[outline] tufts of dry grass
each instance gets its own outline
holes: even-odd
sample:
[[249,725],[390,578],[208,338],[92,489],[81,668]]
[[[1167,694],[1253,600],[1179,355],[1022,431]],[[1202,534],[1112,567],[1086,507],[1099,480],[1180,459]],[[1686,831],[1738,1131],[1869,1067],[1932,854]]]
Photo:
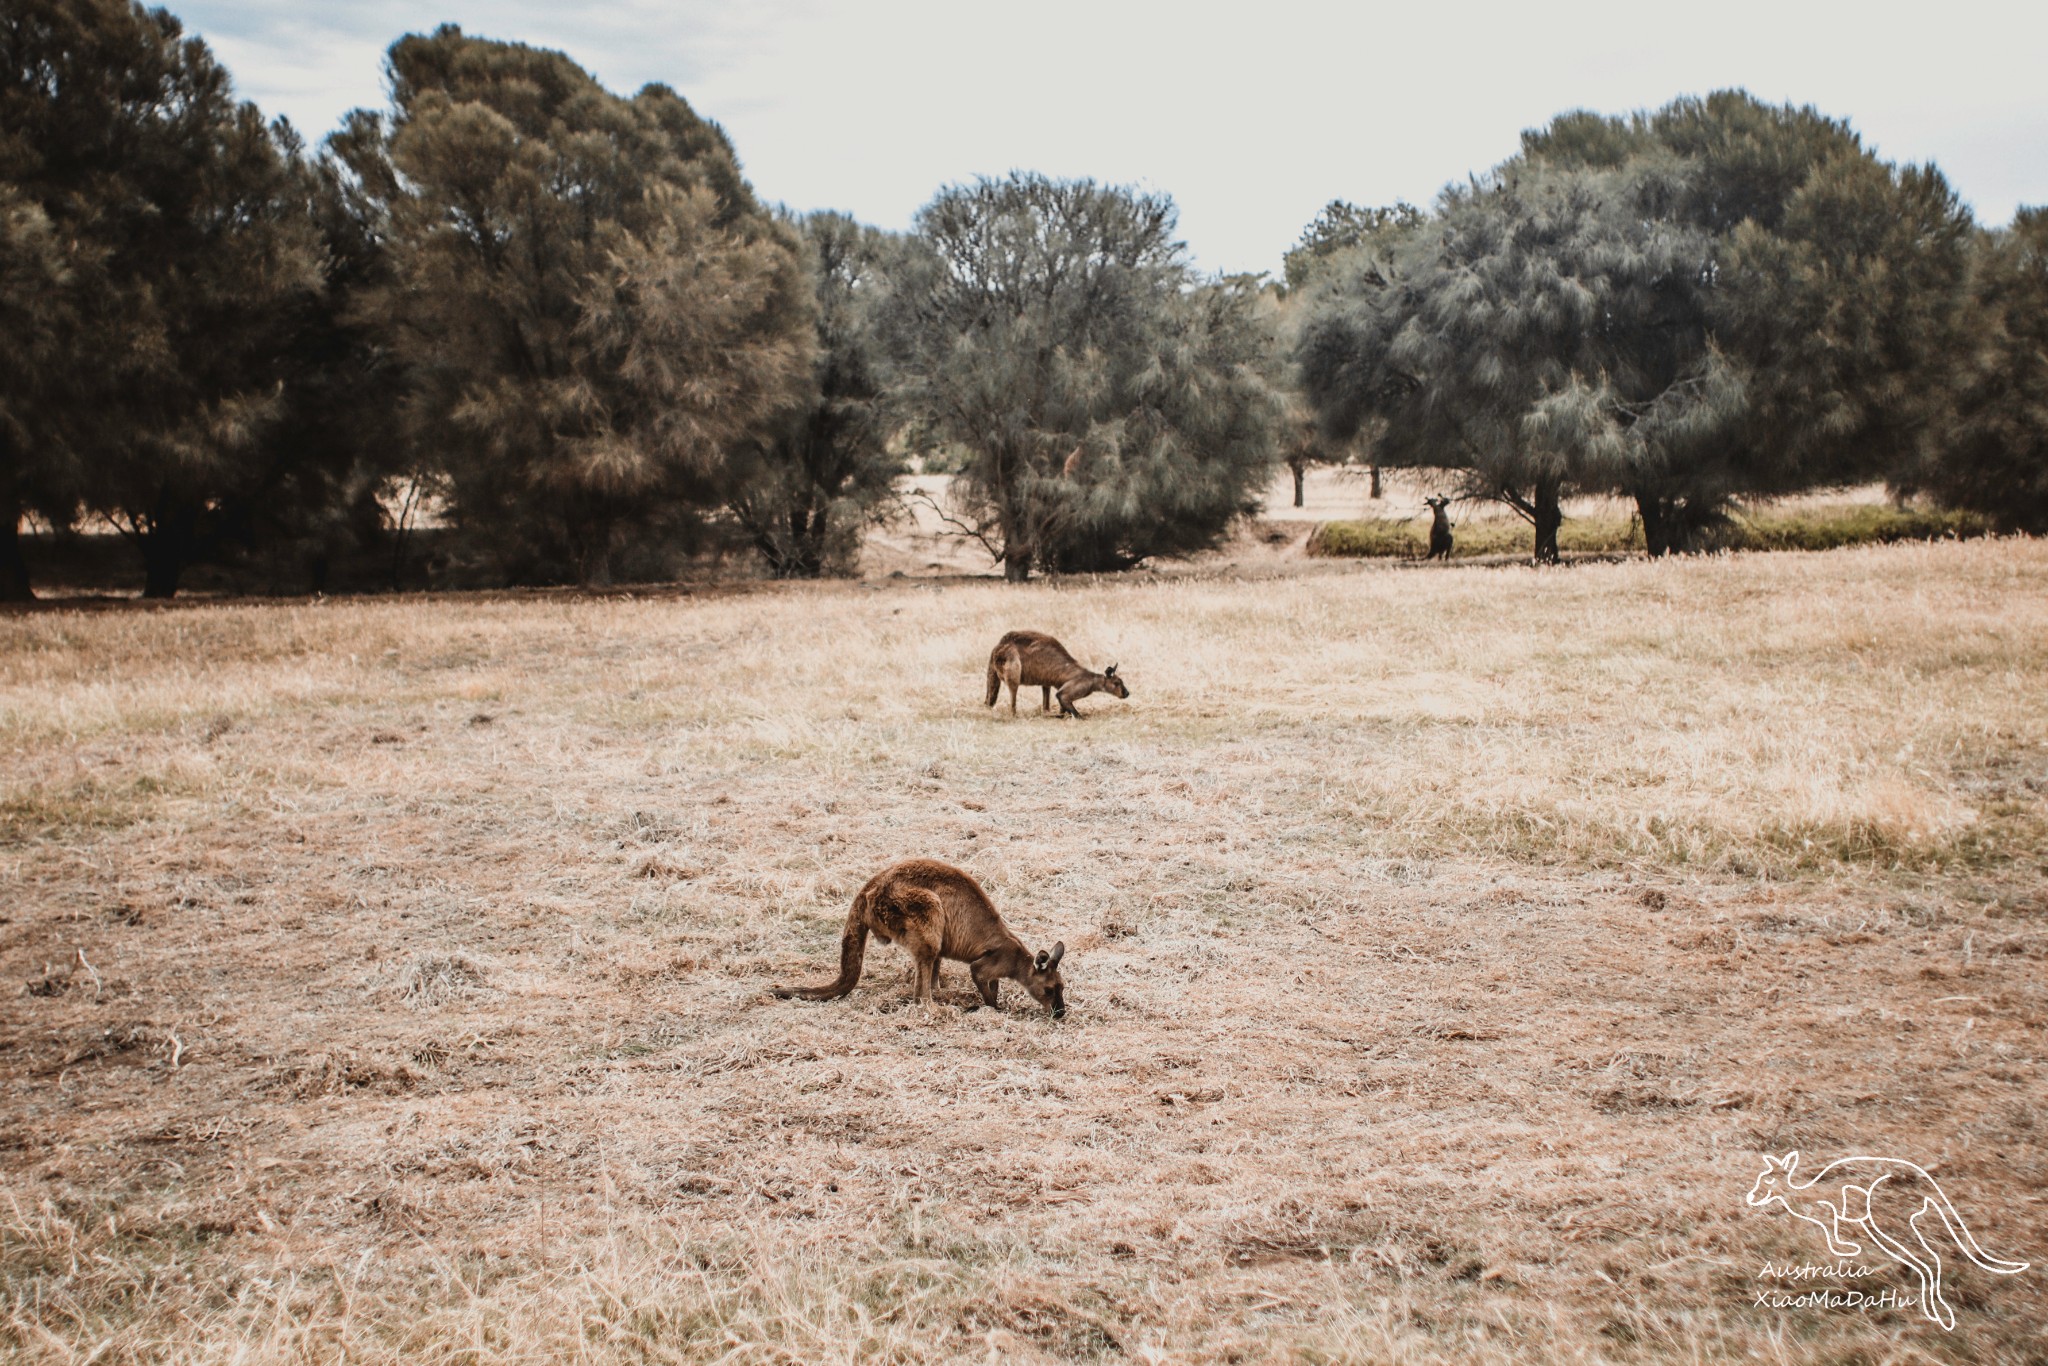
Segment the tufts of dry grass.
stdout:
[[[0,647],[1,970],[20,990],[0,1024],[0,1340],[25,1361],[1241,1361],[2030,1359],[2048,1328],[2036,1282],[1956,1271],[1954,1336],[1908,1314],[1754,1308],[1762,1263],[1819,1259],[1793,1222],[1742,1205],[1764,1152],[1896,1152],[1935,1170],[1992,1252],[2041,1261],[2048,1102],[2048,550],[2019,541],[1552,570],[1310,565],[1291,572],[1042,584],[825,584],[697,598],[326,603],[16,617]],[[954,965],[931,1012],[904,1005],[901,957],[879,950],[852,998],[816,1005],[772,1001],[768,984],[829,976],[847,898],[882,863],[913,853],[955,860],[982,878],[1028,944],[1067,940],[1071,1017],[1056,1027],[1018,996],[978,1014]],[[1131,702],[1091,699],[1079,724],[979,707],[985,653],[1003,629],[1030,625],[1131,678]]]

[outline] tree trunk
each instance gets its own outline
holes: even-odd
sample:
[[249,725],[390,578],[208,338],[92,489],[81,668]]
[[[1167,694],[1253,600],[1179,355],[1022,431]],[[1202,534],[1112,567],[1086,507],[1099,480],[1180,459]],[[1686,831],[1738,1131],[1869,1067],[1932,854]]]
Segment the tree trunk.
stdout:
[[1004,576],[1008,582],[1025,582],[1030,576],[1035,556],[1034,549],[1023,525],[1025,518],[1016,489],[1006,486],[1002,490],[1003,505],[998,515],[1002,537]]
[[581,586],[589,588],[610,587],[613,582],[612,562],[614,537],[613,519],[609,515],[599,514],[592,518],[593,524],[585,541],[579,569]]
[[0,498],[0,601],[20,602],[33,601],[35,596],[19,533],[22,510],[18,498],[10,488]]
[[1699,553],[1711,543],[1714,531],[1725,521],[1725,504],[1717,501],[1687,498],[1660,497],[1638,492],[1634,496],[1644,528],[1646,550],[1653,557]]
[[1670,529],[1662,500],[1639,491],[1634,497],[1643,527],[1647,554],[1653,558],[1666,556],[1671,552]]
[[1369,470],[1370,478],[1369,497],[1373,500],[1379,500],[1383,497],[1381,469],[1376,462],[1370,465]]
[[1541,564],[1555,564],[1559,561],[1558,532],[1562,519],[1560,501],[1561,489],[1559,480],[1547,477],[1536,481],[1534,496],[1535,560]]
[[1298,463],[1291,463],[1290,467],[1293,475],[1293,507],[1298,508],[1304,507],[1304,493],[1305,465]]
[[172,494],[160,494],[153,517],[140,539],[145,575],[143,594],[144,599],[171,599],[178,593],[183,571],[193,558],[200,507],[195,501]]

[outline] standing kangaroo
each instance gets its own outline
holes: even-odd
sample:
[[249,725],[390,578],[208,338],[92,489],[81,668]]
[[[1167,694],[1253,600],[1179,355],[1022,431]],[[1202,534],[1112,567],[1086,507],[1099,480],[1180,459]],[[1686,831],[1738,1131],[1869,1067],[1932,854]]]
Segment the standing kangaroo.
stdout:
[[[1832,1257],[1858,1256],[1862,1246],[1848,1236],[1853,1230],[1870,1239],[1886,1255],[1915,1273],[1921,1284],[1923,1314],[1946,1329],[1954,1328],[1954,1313],[1941,1294],[1942,1262],[1921,1221],[1933,1213],[1956,1249],[1985,1270],[2008,1276],[2026,1270],[2029,1264],[1998,1259],[1982,1250],[1951,1202],[1930,1174],[1911,1161],[1859,1155],[1834,1161],[1803,1183],[1793,1180],[1800,1154],[1793,1150],[1780,1158],[1765,1157],[1765,1166],[1746,1200],[1752,1208],[1776,1201],[1796,1217],[1820,1227]],[[1919,1248],[1911,1249],[1904,1240],[1908,1231]],[[1891,1228],[1880,1228],[1880,1216]]]
[[915,999],[929,1004],[942,958],[968,963],[982,1005],[997,1006],[1000,979],[1015,979],[1058,1020],[1066,1015],[1063,980],[1058,969],[1065,950],[1062,941],[1034,956],[1003,922],[988,894],[969,873],[934,859],[908,859],[892,865],[871,878],[855,896],[842,933],[840,975],[832,984],[813,988],[773,988],[773,994],[782,999],[832,1000],[849,994],[861,978],[866,941],[871,933],[883,943],[900,942],[913,957],[912,984]]
[[1002,637],[988,660],[986,706],[996,706],[1002,685],[1008,684],[1013,715],[1017,714],[1017,693],[1020,686],[1039,686],[1042,691],[1042,711],[1050,711],[1053,692],[1057,688],[1061,717],[1082,717],[1072,703],[1099,690],[1126,700],[1130,694],[1114,663],[1098,674],[1081,666],[1057,639],[1042,632],[1013,630]]
[[1432,523],[1429,535],[1429,548],[1425,560],[1443,559],[1448,560],[1452,554],[1453,542],[1452,529],[1454,524],[1447,516],[1446,510],[1451,500],[1441,496],[1424,498],[1424,502],[1432,511]]

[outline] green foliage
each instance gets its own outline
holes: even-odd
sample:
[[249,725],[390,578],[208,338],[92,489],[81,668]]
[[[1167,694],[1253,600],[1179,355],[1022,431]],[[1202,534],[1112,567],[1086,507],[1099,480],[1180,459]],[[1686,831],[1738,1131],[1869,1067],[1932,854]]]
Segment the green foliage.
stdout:
[[66,315],[51,303],[65,300],[66,256],[46,213],[15,186],[0,181],[0,525],[0,600],[24,600],[33,596],[28,569],[22,555],[18,527],[25,511],[54,508],[61,513],[74,503],[79,482],[72,453],[54,430],[46,399],[62,359]]
[[1335,199],[1304,229],[1298,244],[1283,257],[1283,271],[1286,289],[1297,290],[1309,285],[1329,266],[1338,254],[1362,247],[1387,247],[1420,227],[1425,217],[1420,209],[1403,201],[1387,207],[1362,207]]
[[[1915,457],[1936,432],[1957,325],[1970,220],[1933,168],[1893,168],[1870,154],[1847,124],[1805,107],[1766,105],[1739,91],[1725,91],[1620,121],[1573,114],[1523,138],[1527,163],[1556,169],[1623,169],[1644,216],[1705,241],[1709,265],[1682,329],[1716,359],[1720,392],[1672,443],[1655,431],[1646,445],[1653,458],[1621,487],[1638,501],[1654,551],[1704,546],[1732,499],[1882,477]],[[1652,328],[1621,349],[1639,354],[1654,348]]]
[[1956,332],[1968,217],[1933,169],[1893,169],[1866,153],[1846,126],[1804,109],[1774,109],[1733,91],[1622,120],[1575,112],[1525,136],[1523,153],[1477,183],[1447,191],[1429,230],[1388,251],[1339,257],[1313,301],[1297,352],[1304,385],[1326,432],[1342,438],[1376,419],[1387,425],[1376,449],[1382,463],[1461,466],[1467,493],[1500,498],[1535,523],[1538,558],[1553,555],[1557,500],[1567,490],[1615,492],[1635,499],[1652,554],[1713,545],[1733,499],[1882,476],[1932,440]]
[[[168,596],[206,540],[224,503],[251,490],[263,478],[262,432],[275,417],[294,314],[319,287],[321,264],[294,135],[233,98],[227,77],[202,42],[186,38],[172,16],[114,0],[20,0],[0,16],[0,181],[18,226],[24,201],[46,217],[61,253],[62,282],[32,364],[0,377],[16,429],[8,500],[69,522],[79,502],[113,519],[144,551],[146,596]],[[5,250],[18,253],[24,228],[14,227]]]
[[1380,463],[1460,467],[1467,495],[1504,500],[1533,523],[1538,559],[1555,559],[1560,500],[1569,490],[1607,485],[1633,454],[1610,415],[1621,408],[1648,409],[1700,376],[1704,363],[1677,347],[1672,355],[1641,356],[1632,369],[1610,368],[1614,320],[1636,297],[1667,313],[1698,271],[1695,243],[1644,223],[1630,211],[1624,187],[1586,172],[1572,175],[1519,174],[1447,191],[1427,234],[1411,234],[1382,258],[1359,262],[1314,301],[1299,350],[1306,389],[1329,434],[1343,438],[1376,416],[1386,424],[1375,448]]
[[809,294],[795,241],[752,198],[723,135],[665,86],[649,85],[630,100],[611,95],[561,53],[470,38],[447,26],[392,47],[393,108],[388,122],[360,113],[334,147],[381,212],[391,249],[390,282],[365,294],[361,314],[390,344],[411,386],[404,413],[413,440],[443,460],[458,528],[514,578],[553,578],[568,570],[587,583],[609,582],[615,551],[675,538],[695,510],[715,502],[727,448],[758,433],[801,394],[813,349]]
[[764,439],[744,444],[737,452],[729,506],[777,577],[816,577],[830,570],[850,570],[858,559],[860,533],[882,510],[903,462],[889,451],[891,425],[884,407],[874,316],[879,299],[888,286],[888,266],[902,249],[890,236],[836,213],[815,213],[798,222],[816,301],[816,350],[808,388]]
[[1253,280],[1196,281],[1172,235],[1176,211],[1164,196],[1021,174],[945,190],[918,215],[917,243],[890,293],[884,319],[894,364],[893,396],[915,418],[921,446],[958,445],[968,456],[954,487],[959,530],[980,540],[1016,580],[1038,567],[1095,571],[1215,544],[1233,518],[1252,509],[1273,456],[1278,403],[1263,369],[1271,345],[1264,300]]
[[2048,209],[2022,209],[2009,229],[1982,235],[1973,253],[1968,325],[1958,361],[1951,425],[1902,479],[1902,486],[1930,491],[1948,504],[1982,514],[2001,530],[2048,533]]

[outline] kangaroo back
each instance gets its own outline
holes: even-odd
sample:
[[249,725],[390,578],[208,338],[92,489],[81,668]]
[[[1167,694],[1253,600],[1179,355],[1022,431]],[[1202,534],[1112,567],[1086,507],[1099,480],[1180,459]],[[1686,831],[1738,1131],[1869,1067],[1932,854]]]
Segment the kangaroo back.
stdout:
[[1088,672],[1057,639],[1045,633],[1034,631],[1013,631],[1005,635],[997,646],[997,653],[1011,652],[1015,656],[1021,669],[1020,683],[1024,686],[1059,686],[1077,676]]

